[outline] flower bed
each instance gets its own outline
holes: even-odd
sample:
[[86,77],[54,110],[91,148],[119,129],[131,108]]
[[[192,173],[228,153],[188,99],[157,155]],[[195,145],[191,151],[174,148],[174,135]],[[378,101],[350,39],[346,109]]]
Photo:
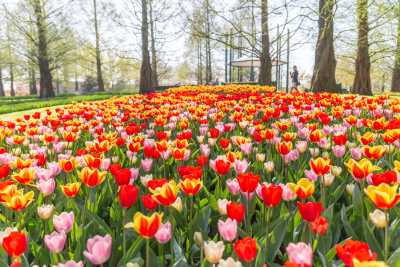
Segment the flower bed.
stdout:
[[0,121],[0,222],[0,266],[50,266],[262,266],[397,266],[400,260],[399,240],[399,195],[400,100],[381,96],[374,98],[346,95],[299,93],[294,94],[272,93],[273,88],[233,85],[217,87],[184,87],[161,93],[128,96],[97,102],[80,103],[41,113],[37,112],[14,121]]

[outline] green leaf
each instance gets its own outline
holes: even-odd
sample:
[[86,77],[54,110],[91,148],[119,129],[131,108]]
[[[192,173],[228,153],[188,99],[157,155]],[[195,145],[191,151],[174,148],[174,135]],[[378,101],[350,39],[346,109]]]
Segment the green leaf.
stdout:
[[348,221],[347,218],[346,212],[346,208],[343,204],[343,206],[340,213],[341,219],[342,222],[345,230],[347,234],[348,235],[355,239],[359,240],[358,236],[354,231],[352,227]]
[[112,236],[113,236],[113,231],[107,223],[101,218],[95,214],[90,211],[87,210],[87,212],[90,218],[96,222],[104,231]]
[[177,242],[175,238],[173,238],[172,242],[174,254],[175,262],[173,266],[176,267],[189,267],[189,266],[185,257],[182,249]]
[[391,256],[388,261],[388,265],[392,267],[400,267],[400,248],[398,248]]
[[270,238],[269,243],[269,247],[267,256],[267,260],[270,262],[274,261],[275,256],[276,256],[283,241],[285,237],[290,220],[288,215],[279,219],[275,227],[272,232],[272,238]]
[[136,238],[134,242],[133,242],[123,258],[119,261],[118,266],[125,266],[126,262],[127,263],[138,256],[137,255],[140,251],[145,242],[143,238],[137,237],[139,238]]

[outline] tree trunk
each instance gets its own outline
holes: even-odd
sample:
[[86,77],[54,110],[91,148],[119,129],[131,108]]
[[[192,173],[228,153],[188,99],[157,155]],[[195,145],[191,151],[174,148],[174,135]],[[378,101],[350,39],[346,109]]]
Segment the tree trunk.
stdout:
[[149,5],[150,23],[151,43],[151,49],[152,61],[151,59],[152,67],[152,80],[153,88],[159,87],[158,86],[158,75],[157,64],[158,64],[156,47],[155,42],[156,44],[155,37],[155,22],[153,18],[153,0],[149,0]]
[[272,64],[270,54],[270,44],[269,35],[268,12],[268,0],[261,0],[261,15],[262,43],[262,48],[260,60],[259,83],[262,85],[270,85],[272,79],[271,75],[272,69]]
[[10,63],[9,66],[10,82],[10,94],[13,98],[16,95],[14,85],[14,67],[13,63]]
[[212,61],[211,51],[211,47],[210,32],[211,31],[210,24],[210,11],[209,0],[206,0],[206,26],[205,24],[206,32],[206,42],[205,46],[206,50],[206,83],[210,83],[212,80],[213,79],[212,74],[212,66],[211,59]]
[[75,72],[75,91],[78,92],[79,91],[79,87],[78,76],[77,72]]
[[93,0],[94,12],[94,23],[95,33],[96,53],[96,60],[97,76],[98,90],[100,91],[104,91],[104,83],[102,73],[102,69],[101,56],[100,47],[99,32],[98,28],[97,9],[97,0]]
[[[400,92],[400,11],[399,9],[399,13],[397,16],[398,20],[397,31],[397,45],[395,53],[395,62],[393,71],[392,76],[391,92]],[[400,8],[400,0],[399,3],[398,8]]]
[[37,91],[36,78],[36,73],[34,68],[32,64],[31,64],[29,72],[30,72],[29,76],[31,77],[29,79],[30,81],[29,87],[30,91],[30,95],[37,95]]
[[34,0],[32,2],[34,10],[36,21],[37,32],[38,42],[37,46],[38,48],[38,60],[40,76],[40,98],[45,98],[54,97],[55,95],[52,82],[52,78],[49,61],[48,54],[47,26],[43,12],[42,5],[40,0]]
[[142,5],[142,23],[141,27],[142,41],[142,61],[140,73],[140,93],[145,93],[151,91],[152,87],[152,73],[149,53],[148,32],[148,22],[147,13],[148,15],[147,6],[147,0],[143,0],[141,1]]
[[368,35],[369,31],[368,20],[368,0],[357,0],[357,8],[358,30],[358,40],[357,47],[358,45],[357,53],[356,66],[356,70],[354,82],[353,87],[353,92],[364,95],[372,95],[371,84],[370,69],[369,44]]
[[2,73],[2,69],[0,65],[0,97],[4,97],[5,95],[3,80]]
[[336,69],[336,63],[334,47],[334,40],[333,36],[334,32],[334,8],[337,0],[319,0],[319,31],[315,54],[315,61],[311,86],[315,91],[320,92],[324,91],[333,92],[337,92],[337,87],[335,75]]

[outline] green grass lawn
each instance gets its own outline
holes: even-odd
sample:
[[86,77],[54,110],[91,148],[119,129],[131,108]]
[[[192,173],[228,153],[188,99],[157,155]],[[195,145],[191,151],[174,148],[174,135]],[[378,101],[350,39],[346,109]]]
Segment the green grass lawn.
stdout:
[[4,97],[0,98],[0,114],[5,114],[17,112],[22,111],[31,110],[63,105],[80,102],[87,101],[93,101],[104,100],[110,98],[114,96],[126,95],[128,93],[103,92],[105,93],[96,93],[84,95],[61,95],[54,98],[48,99],[40,99],[36,97],[32,96],[12,97]]

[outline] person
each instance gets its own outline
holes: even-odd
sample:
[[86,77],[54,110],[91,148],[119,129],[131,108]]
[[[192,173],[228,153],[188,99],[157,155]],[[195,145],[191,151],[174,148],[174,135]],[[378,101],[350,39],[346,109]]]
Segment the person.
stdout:
[[292,80],[292,88],[295,88],[297,91],[297,87],[300,85],[299,80],[299,73],[296,65],[294,65],[293,68],[293,72],[290,73],[290,76]]

